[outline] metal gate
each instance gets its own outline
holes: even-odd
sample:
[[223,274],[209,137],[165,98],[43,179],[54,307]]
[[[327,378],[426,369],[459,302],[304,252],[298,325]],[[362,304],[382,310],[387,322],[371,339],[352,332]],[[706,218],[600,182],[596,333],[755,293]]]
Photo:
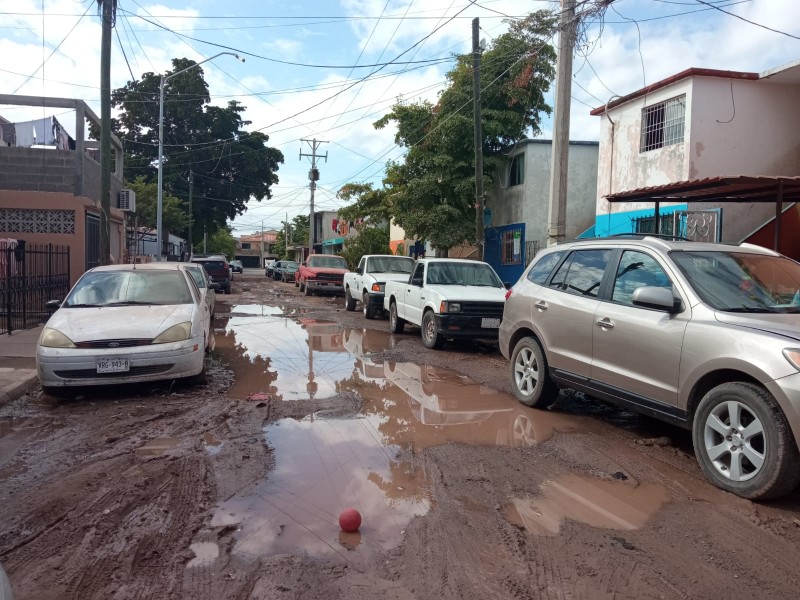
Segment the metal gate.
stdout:
[[[720,214],[719,208],[709,210],[698,210],[676,211],[671,214],[661,215],[659,222],[659,233],[663,235],[672,235],[699,242],[718,242],[720,238],[719,220]],[[655,225],[655,216],[644,216],[633,219],[633,232],[643,234],[654,233]]]
[[49,314],[46,307],[46,302],[54,299],[63,299],[69,290],[70,274],[70,250],[68,246],[40,245],[29,245],[22,241],[9,243],[0,243],[0,334],[35,326],[47,320]]
[[99,216],[91,214],[86,214],[86,245],[85,249],[86,263],[86,271],[100,264],[100,220]]

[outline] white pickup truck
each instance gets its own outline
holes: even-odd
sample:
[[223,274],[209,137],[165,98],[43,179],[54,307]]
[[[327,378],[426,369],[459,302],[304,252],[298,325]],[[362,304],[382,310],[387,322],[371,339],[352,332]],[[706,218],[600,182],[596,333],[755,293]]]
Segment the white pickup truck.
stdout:
[[440,348],[446,339],[462,338],[471,339],[497,339],[499,327],[502,319],[506,293],[505,286],[489,264],[482,262],[460,259],[420,259],[408,281],[390,281],[385,285],[384,308],[389,311],[390,329],[391,333],[402,333],[406,322],[421,327],[421,334],[424,345],[429,348]]
[[401,281],[406,282],[414,269],[416,263],[412,258],[408,257],[389,255],[366,255],[361,258],[355,271],[344,274],[344,284],[345,292],[345,307],[347,311],[355,311],[357,301],[361,301],[364,314],[367,319],[371,319],[383,311],[384,303],[384,287],[388,281]]

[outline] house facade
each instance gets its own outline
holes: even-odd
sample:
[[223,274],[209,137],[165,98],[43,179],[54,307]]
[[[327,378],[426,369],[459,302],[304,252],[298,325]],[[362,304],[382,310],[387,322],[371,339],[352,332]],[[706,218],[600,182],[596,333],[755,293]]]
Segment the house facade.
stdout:
[[[0,238],[25,241],[28,247],[52,244],[69,249],[69,285],[73,284],[86,270],[100,264],[100,191],[101,165],[96,159],[98,143],[86,139],[86,122],[100,126],[100,118],[81,100],[0,94],[0,104],[16,106],[36,106],[51,115],[73,110],[75,140],[51,117],[14,124],[6,117],[0,125],[2,133],[0,147]],[[123,154],[121,141],[112,135],[113,159],[111,181],[111,213],[108,217],[112,263],[126,261],[125,236],[125,213],[119,209],[119,193],[123,186]],[[67,118],[62,116],[62,122],[67,123]]]
[[314,244],[314,253],[321,254],[329,254],[336,255],[341,253],[343,249],[344,241],[349,238],[357,236],[357,229],[353,223],[340,219],[337,211],[320,211],[314,213],[314,223],[315,227]]
[[[595,233],[600,236],[624,233],[653,231],[654,204],[650,202],[609,204],[606,195],[673,183],[725,176],[800,176],[800,147],[797,132],[800,121],[800,61],[762,73],[689,69],[594,109],[591,114],[601,119],[600,146],[597,185]],[[708,241],[735,243],[760,239],[775,217],[775,208],[771,204],[711,202],[689,204],[678,202],[660,204],[661,231]],[[795,206],[785,207],[781,222],[798,223],[798,216]]]
[[262,259],[269,258],[275,258],[273,251],[273,247],[277,239],[278,231],[274,230],[268,230],[261,232],[242,236],[237,239],[237,246],[235,258],[241,261],[244,267],[251,268],[263,268]]
[[[519,142],[510,154],[503,172],[496,173],[493,184],[487,188],[484,219],[485,235],[485,259],[497,272],[504,281],[515,282],[541,247],[546,247],[549,216],[549,199],[552,153],[552,140],[527,139]],[[567,240],[587,233],[594,224],[597,194],[598,142],[570,141],[569,154],[566,231]]]

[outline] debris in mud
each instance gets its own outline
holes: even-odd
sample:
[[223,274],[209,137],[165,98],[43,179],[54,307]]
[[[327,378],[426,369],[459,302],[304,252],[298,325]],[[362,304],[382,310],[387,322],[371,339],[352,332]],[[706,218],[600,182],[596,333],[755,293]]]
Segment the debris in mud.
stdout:
[[624,549],[629,550],[636,550],[636,546],[628,541],[624,538],[620,536],[617,536],[610,538],[614,541],[620,544]]
[[256,392],[247,396],[247,401],[267,401],[267,402],[272,400],[272,396],[270,394],[261,392]]
[[639,445],[646,446],[665,447],[672,446],[672,439],[666,436],[662,436],[655,438],[644,438],[636,439],[635,443]]

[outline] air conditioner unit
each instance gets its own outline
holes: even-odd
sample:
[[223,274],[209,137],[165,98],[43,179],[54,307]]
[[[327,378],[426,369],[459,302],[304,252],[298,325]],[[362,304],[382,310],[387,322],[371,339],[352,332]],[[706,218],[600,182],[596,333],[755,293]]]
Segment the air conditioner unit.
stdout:
[[124,211],[129,212],[135,212],[136,208],[136,196],[134,191],[130,189],[122,189],[119,193],[119,208]]

